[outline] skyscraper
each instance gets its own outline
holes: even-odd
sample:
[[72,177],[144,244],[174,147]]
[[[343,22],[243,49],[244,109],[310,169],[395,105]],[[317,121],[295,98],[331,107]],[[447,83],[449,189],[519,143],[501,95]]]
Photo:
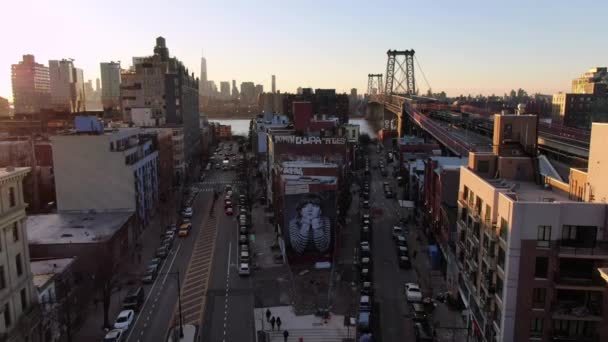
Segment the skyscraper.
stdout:
[[230,82],[226,81],[221,81],[220,84],[220,94],[222,99],[229,99],[230,97]]
[[241,85],[241,93],[240,95],[241,103],[250,104],[254,100],[255,96],[255,86],[253,82],[242,82]]
[[207,68],[206,59],[205,57],[201,57],[200,83],[199,94],[202,96],[209,96],[211,88],[210,84],[208,84]]
[[22,60],[17,64],[13,64],[11,68],[11,75],[13,94],[14,107],[15,113],[32,113],[37,112],[44,108],[49,108],[51,104],[51,96],[49,68],[41,64],[36,63],[33,55],[24,55]]
[[63,60],[49,60],[51,98],[52,106],[57,109],[73,112],[85,111],[84,79],[82,69],[75,68],[72,60],[61,59]]
[[100,80],[98,77],[96,80],[96,86],[95,91],[98,92],[100,91]]
[[115,62],[104,62],[100,63],[101,73],[101,80],[102,88],[101,97],[102,105],[104,110],[115,110],[119,109],[120,99],[121,67],[119,62]]
[[276,92],[276,79],[275,75],[272,75],[272,93],[275,94]]
[[236,85],[236,80],[232,80],[232,98],[237,99],[239,97],[239,93],[238,89]]

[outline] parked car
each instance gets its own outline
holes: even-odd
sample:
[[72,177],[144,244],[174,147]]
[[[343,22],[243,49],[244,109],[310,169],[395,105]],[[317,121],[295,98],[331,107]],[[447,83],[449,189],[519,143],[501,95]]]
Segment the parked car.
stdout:
[[173,241],[175,241],[171,238],[166,238],[162,241],[161,246],[162,246],[166,248],[168,253],[172,248],[173,246]]
[[407,240],[404,236],[400,235],[396,237],[395,241],[397,245],[397,246],[401,246],[405,247],[409,246],[407,244]]
[[408,256],[402,256],[404,255],[400,256],[399,257],[399,264],[400,268],[407,269],[411,268],[411,262]]
[[390,190],[389,190],[385,192],[385,197],[388,198],[394,198],[394,193]]
[[232,216],[234,212],[232,207],[226,207],[225,210],[225,214],[229,216]]
[[363,294],[372,295],[373,292],[372,283],[371,281],[363,281],[362,284],[361,291]]
[[138,286],[129,290],[127,294],[123,300],[122,308],[126,310],[132,310],[136,312],[139,312],[144,301],[145,297],[144,290],[142,286]]
[[159,268],[161,267],[163,260],[160,258],[153,258],[148,262],[147,266],[157,266]]
[[113,329],[106,333],[105,338],[104,336],[103,342],[122,342],[123,340],[123,330],[119,329]]
[[358,316],[357,323],[358,328],[360,332],[369,332],[371,327],[371,312],[369,311],[360,311]]
[[239,225],[239,233],[241,234],[245,234],[248,232],[248,228],[247,225]]
[[403,232],[403,228],[399,226],[393,226],[392,233],[393,239],[395,239],[396,240],[398,236],[402,236]]
[[400,256],[409,256],[408,252],[408,248],[405,246],[397,246],[397,255]]
[[155,266],[151,265],[152,266],[148,266],[142,278],[142,282],[146,284],[152,283],[156,278],[158,272],[159,266]]
[[426,321],[427,318],[427,314],[424,305],[420,303],[412,303],[413,319],[415,321]]
[[224,203],[225,209],[229,207],[232,207],[232,201],[229,199],[225,199]]
[[368,295],[361,295],[360,299],[359,310],[362,311],[371,311],[371,297]]
[[250,270],[249,265],[248,263],[240,263],[239,271],[238,272],[239,276],[247,276],[250,274]]
[[361,258],[360,262],[360,266],[363,270],[363,268],[371,268],[371,258],[366,256],[362,257]]
[[167,232],[171,231],[176,232],[177,230],[177,225],[175,223],[167,225],[166,230]]
[[240,262],[243,263],[249,263],[250,259],[249,258],[249,253],[250,252],[241,250],[240,255]]
[[155,253],[156,256],[162,259],[164,259],[167,257],[168,253],[168,249],[164,245],[158,248],[157,249]]
[[363,281],[370,281],[371,279],[371,269],[367,268],[362,268],[360,272],[360,280]]
[[182,215],[187,218],[192,218],[193,214],[193,209],[190,207],[188,207],[183,210]]
[[408,302],[421,302],[422,300],[422,294],[420,290],[419,285],[415,283],[406,283],[405,286],[405,290],[406,298]]
[[368,209],[370,208],[370,205],[369,200],[364,200],[363,203],[363,208]]
[[181,225],[179,230],[178,232],[178,236],[182,237],[186,237],[188,236],[192,226],[191,223],[185,223]]
[[239,237],[239,244],[248,244],[248,239],[246,234],[240,234]]
[[174,230],[169,230],[165,232],[164,238],[167,239],[172,239],[172,240],[174,239],[176,235]]
[[135,314],[136,313],[132,310],[124,310],[119,313],[119,314],[115,321],[114,325],[114,329],[119,329],[123,330],[123,332],[128,330],[130,327],[133,321]]

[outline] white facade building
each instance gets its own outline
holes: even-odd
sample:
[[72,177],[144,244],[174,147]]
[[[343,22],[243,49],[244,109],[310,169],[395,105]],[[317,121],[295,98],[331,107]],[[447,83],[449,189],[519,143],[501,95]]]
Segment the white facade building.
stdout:
[[99,212],[120,211],[136,211],[139,221],[146,225],[158,203],[158,152],[154,148],[152,140],[144,140],[139,137],[140,129],[136,128],[112,129],[101,133],[83,132],[51,137],[56,187],[57,207],[60,212],[80,212],[94,210]]

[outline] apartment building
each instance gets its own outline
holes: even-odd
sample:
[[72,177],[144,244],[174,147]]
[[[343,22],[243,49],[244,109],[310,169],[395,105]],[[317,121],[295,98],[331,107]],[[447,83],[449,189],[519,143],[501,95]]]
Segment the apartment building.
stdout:
[[135,211],[139,222],[146,226],[157,205],[159,197],[158,160],[158,147],[153,139],[144,136],[139,128],[105,129],[95,122],[95,118],[84,117],[82,121],[76,120],[76,132],[51,137],[58,212],[87,212],[93,210],[97,212],[128,211]]
[[606,178],[608,168],[601,152],[608,142],[608,124],[593,124],[589,171],[571,170],[570,184],[540,174],[536,152],[536,132],[537,118],[533,115],[496,115],[494,123],[493,152],[471,152],[468,165],[460,168],[456,251],[459,270],[458,289],[460,297],[467,307],[469,322],[474,336],[480,341],[608,341],[608,289],[597,269],[608,264],[607,205],[602,194],[608,193]]
[[30,169],[26,167],[18,168],[9,167],[0,169],[0,228],[0,283],[0,336],[8,337],[7,341],[19,341],[32,333],[31,329],[35,326],[33,319],[35,314],[34,305],[37,296],[33,286],[32,275],[30,269],[30,258],[26,226],[26,216],[25,209],[27,205],[24,201],[22,182]]
[[19,63],[11,65],[11,76],[14,105],[14,110],[16,114],[27,113],[34,113],[44,109],[50,108],[51,104],[51,83],[50,79],[49,68],[36,62],[34,55],[23,55],[23,59]]

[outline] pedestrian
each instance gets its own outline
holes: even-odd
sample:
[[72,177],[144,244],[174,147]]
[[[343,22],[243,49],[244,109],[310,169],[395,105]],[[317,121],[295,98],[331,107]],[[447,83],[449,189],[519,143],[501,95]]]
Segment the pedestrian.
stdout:
[[267,320],[267,322],[270,322],[271,312],[268,308],[265,313]]
[[286,330],[283,332],[284,342],[287,342],[287,340],[289,336],[289,334],[287,330]]
[[276,321],[277,329],[278,330],[282,329],[281,328],[281,324],[282,324],[280,317],[277,317]]
[[276,320],[274,316],[272,316],[270,320],[270,325],[271,323],[272,330],[274,330]]

